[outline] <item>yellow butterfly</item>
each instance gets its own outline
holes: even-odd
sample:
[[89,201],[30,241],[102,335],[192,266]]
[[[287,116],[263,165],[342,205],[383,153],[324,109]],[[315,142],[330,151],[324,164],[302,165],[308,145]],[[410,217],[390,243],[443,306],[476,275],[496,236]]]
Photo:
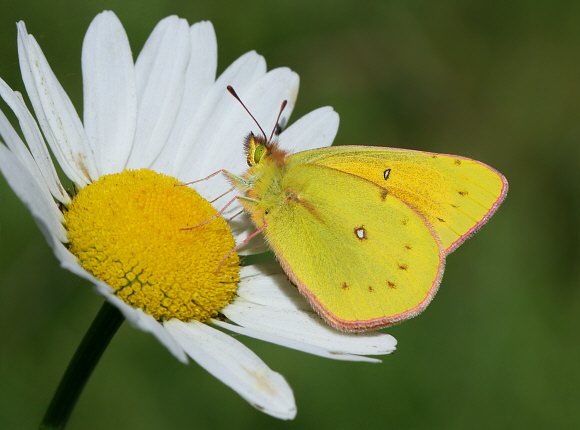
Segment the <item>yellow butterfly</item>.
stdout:
[[[436,293],[444,271],[445,257],[484,225],[506,197],[508,184],[504,176],[483,163],[457,156],[391,148],[352,146],[331,147],[306,151],[290,155],[265,136],[256,137],[250,132],[245,144],[249,170],[241,176],[226,172],[233,185],[245,195],[238,198],[258,229],[265,237],[288,277],[322,317],[335,328],[345,331],[361,331],[390,326],[415,316],[424,310]],[[228,87],[231,93],[241,102],[233,89]]]

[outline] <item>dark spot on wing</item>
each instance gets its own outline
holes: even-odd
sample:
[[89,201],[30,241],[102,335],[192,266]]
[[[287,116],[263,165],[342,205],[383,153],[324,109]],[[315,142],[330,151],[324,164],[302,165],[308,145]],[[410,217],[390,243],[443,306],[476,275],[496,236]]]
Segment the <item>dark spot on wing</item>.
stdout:
[[455,159],[454,162],[455,165],[461,165],[461,160],[459,159]]
[[384,189],[382,189],[381,192],[380,196],[382,201],[385,201],[388,194],[388,190]]
[[459,190],[458,193],[462,196],[466,196],[468,195],[468,191],[466,190]]
[[383,176],[385,180],[388,180],[391,172],[391,169],[389,168],[385,170],[384,169]]
[[343,290],[349,289],[349,286],[345,283],[347,282],[343,282],[343,285],[342,283],[341,287]]
[[387,281],[387,283],[388,287],[392,288],[396,288],[396,287],[395,283],[391,282],[392,281]]
[[437,217],[438,221],[443,222],[444,224],[445,220],[439,217],[438,218]]
[[409,267],[405,264],[399,264],[398,266],[400,270],[407,270],[408,268]]
[[369,292],[374,292],[374,290],[372,286],[369,286],[368,289]]
[[404,245],[405,249],[410,250],[412,249],[412,246],[410,245],[405,245],[405,247]]

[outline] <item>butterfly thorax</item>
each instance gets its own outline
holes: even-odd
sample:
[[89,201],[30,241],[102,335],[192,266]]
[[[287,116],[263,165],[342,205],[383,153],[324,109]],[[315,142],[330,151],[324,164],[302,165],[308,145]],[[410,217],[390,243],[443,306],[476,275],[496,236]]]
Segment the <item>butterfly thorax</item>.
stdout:
[[284,203],[286,196],[281,183],[287,169],[286,160],[287,152],[280,149],[275,141],[267,141],[264,137],[255,136],[250,132],[245,141],[245,149],[249,168],[239,179],[231,178],[234,186],[246,195],[240,200],[246,210],[251,213],[254,224],[260,228],[264,223],[264,215],[272,208]]

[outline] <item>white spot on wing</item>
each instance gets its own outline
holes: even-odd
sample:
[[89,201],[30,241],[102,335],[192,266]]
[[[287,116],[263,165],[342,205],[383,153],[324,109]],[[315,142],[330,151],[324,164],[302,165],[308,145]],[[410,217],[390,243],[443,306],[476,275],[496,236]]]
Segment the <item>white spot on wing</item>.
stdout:
[[366,231],[363,226],[362,226],[354,229],[355,234],[359,240],[362,240],[367,239],[366,235]]

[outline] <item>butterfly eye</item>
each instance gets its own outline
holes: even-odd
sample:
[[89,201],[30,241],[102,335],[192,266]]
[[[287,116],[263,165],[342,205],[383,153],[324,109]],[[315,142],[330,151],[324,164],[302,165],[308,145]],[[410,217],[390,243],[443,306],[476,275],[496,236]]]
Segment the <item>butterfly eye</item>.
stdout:
[[262,158],[267,154],[267,150],[266,146],[262,145],[257,145],[254,151],[254,161],[255,163],[259,163]]

